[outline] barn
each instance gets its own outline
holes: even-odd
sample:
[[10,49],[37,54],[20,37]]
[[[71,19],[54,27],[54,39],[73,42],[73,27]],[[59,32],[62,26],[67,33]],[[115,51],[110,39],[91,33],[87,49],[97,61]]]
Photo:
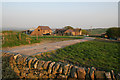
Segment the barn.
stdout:
[[32,31],[30,35],[32,36],[35,35],[51,35],[52,34],[52,30],[47,26],[38,26],[33,32]]
[[75,36],[82,35],[82,31],[79,27],[78,29],[56,29],[55,34],[58,35],[63,36],[64,35],[68,35]]

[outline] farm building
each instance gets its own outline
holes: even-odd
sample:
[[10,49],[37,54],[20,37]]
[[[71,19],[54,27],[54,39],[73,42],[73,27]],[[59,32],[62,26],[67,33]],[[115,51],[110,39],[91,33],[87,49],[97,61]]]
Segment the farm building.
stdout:
[[67,35],[75,35],[75,31],[71,29],[69,29],[65,31],[64,34]]
[[48,26],[39,26],[29,35],[49,35],[53,32],[52,31]]
[[67,30],[64,29],[56,29],[55,32],[56,35],[63,36],[65,31]]
[[77,29],[73,29],[75,33],[75,35],[82,35],[82,30],[78,28]]
[[48,26],[39,26],[35,29],[31,29],[23,31],[21,32],[23,33],[31,35],[31,36],[36,35],[51,35],[52,31]]
[[56,29],[55,34],[63,36],[64,35],[72,35],[73,36],[82,35],[82,30],[80,29],[66,29],[68,30],[64,29]]
[[34,28],[30,29],[22,31],[22,33],[24,33],[30,35],[34,30]]

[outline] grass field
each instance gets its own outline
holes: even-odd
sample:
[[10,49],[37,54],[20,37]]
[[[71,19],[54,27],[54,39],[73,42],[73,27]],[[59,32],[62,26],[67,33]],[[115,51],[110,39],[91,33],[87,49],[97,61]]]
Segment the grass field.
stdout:
[[120,46],[119,48],[120,43],[107,42],[97,41],[87,41],[89,42],[84,42],[69,46],[62,49],[59,49],[55,51],[51,52],[44,53],[40,55],[36,55],[35,57],[37,57],[39,59],[45,60],[58,61],[70,63],[77,65],[88,67],[94,66],[95,67],[100,70],[106,70],[108,71],[112,69],[113,70],[116,72],[119,72],[120,70],[120,63],[119,65],[120,59],[119,61],[120,57],[119,51]]
[[38,38],[35,37],[37,36],[30,36],[22,33],[10,31],[6,31],[8,32],[4,32],[2,33],[6,35],[3,35],[4,39],[2,41],[2,47],[10,47],[22,45],[30,44],[37,43],[41,43],[46,41],[47,42],[54,42],[67,40],[76,39],[81,39],[84,37],[80,36],[38,36]]
[[107,29],[103,29],[105,28],[101,29],[93,29],[91,30],[93,31],[89,30],[88,29],[89,35],[93,35],[105,33]]

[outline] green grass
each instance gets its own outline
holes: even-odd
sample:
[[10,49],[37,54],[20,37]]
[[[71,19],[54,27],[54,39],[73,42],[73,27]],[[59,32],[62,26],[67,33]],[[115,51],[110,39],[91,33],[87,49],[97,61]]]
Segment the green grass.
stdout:
[[[82,36],[40,36],[37,38],[66,38],[77,39],[81,39],[85,37]],[[36,36],[32,36],[32,38],[36,38]]]
[[89,35],[93,35],[105,33],[107,29],[93,29],[91,30],[93,31],[89,30],[88,29]]
[[93,66],[100,70],[105,70],[110,71],[111,69],[115,71],[116,72],[120,71],[120,63],[119,65],[120,59],[119,61],[120,57],[119,50],[120,46],[119,48],[120,43],[103,42],[101,41],[87,41],[89,42],[84,42],[69,46],[62,49],[59,49],[53,52],[45,53],[39,56],[36,55],[37,58],[40,59],[44,60],[59,61],[66,62],[82,66],[89,67]]
[[41,41],[34,39],[33,39],[27,35],[25,34],[21,34],[21,39],[20,41],[19,35],[20,33],[15,32],[13,33],[12,31],[10,35],[2,35],[4,36],[4,40],[2,42],[2,47],[11,47],[16,46],[29,44],[29,41],[32,42],[30,44],[35,43],[39,43]]
[[[81,39],[85,37],[80,36],[76,37],[78,36],[38,36],[38,38],[35,37],[37,36],[30,36],[19,32],[13,31],[3,31],[2,33],[6,34],[4,36],[3,34],[4,40],[2,40],[2,47],[10,47],[24,45],[28,44],[39,43],[44,41],[48,42],[47,41],[51,42],[50,41],[54,42],[57,41],[61,41],[75,39]],[[19,36],[20,33],[21,36]]]

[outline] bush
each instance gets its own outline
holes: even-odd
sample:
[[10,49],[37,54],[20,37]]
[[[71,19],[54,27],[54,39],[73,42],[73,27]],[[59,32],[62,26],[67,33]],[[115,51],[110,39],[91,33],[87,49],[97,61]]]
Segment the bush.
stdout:
[[120,28],[115,27],[113,28],[109,28],[106,32],[106,33],[108,37],[109,38],[116,39],[120,37]]

